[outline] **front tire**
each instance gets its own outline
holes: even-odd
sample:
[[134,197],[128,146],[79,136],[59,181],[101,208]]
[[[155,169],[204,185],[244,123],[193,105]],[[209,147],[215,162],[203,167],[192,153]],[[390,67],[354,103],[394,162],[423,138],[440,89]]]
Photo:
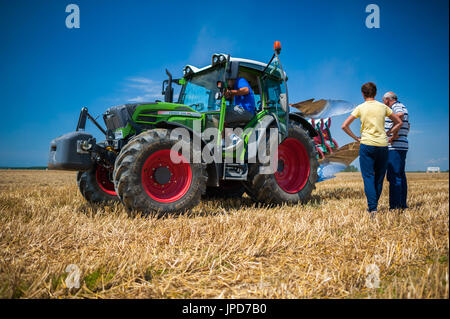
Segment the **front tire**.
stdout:
[[[129,211],[138,211],[145,214],[155,212],[161,214],[186,211],[198,204],[201,196],[205,191],[207,176],[206,169],[202,163],[192,163],[180,154],[181,163],[176,164],[172,162],[171,157],[176,152],[170,149],[178,141],[170,139],[170,131],[165,129],[154,129],[142,133],[135,137],[124,147],[116,160],[114,172],[115,189],[121,201]],[[190,147],[192,160],[192,148]]]
[[93,203],[115,202],[119,201],[114,188],[114,184],[112,181],[112,173],[108,169],[103,166],[99,164],[95,164],[93,168],[88,171],[82,172],[77,172],[77,183],[80,191],[83,196],[88,202]]

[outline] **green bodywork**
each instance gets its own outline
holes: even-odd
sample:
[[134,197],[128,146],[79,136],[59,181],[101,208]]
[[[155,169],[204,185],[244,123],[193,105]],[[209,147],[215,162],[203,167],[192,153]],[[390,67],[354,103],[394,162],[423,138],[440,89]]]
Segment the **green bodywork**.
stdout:
[[[224,104],[220,111],[205,112],[201,113],[186,105],[162,102],[144,104],[137,106],[132,118],[135,123],[147,129],[157,128],[162,122],[180,124],[194,131],[194,121],[201,121],[201,133],[206,129],[206,118],[209,116],[215,116],[219,118],[219,122],[218,131],[220,135],[224,128],[225,106],[225,102],[221,102]],[[273,108],[263,109],[263,110],[257,113],[253,119],[244,127],[244,148],[240,154],[233,153],[233,156],[243,159],[246,151],[247,143],[255,127],[261,119],[271,113],[276,113],[277,109]],[[128,125],[115,131],[116,135],[120,132],[122,137],[125,138],[136,134],[136,131],[130,123]],[[160,111],[173,112],[180,112],[180,115],[169,114],[156,114]],[[284,116],[282,111],[278,108],[278,117]],[[223,140],[217,137],[218,147]],[[149,112],[155,112],[155,114],[145,114]],[[184,107],[182,111],[179,110],[180,107]]]
[[[193,129],[193,120],[200,120],[204,121],[205,114],[200,113],[188,106],[175,103],[158,102],[154,103],[144,104],[138,105],[132,117],[132,121],[146,129],[151,129],[157,127],[160,122],[171,122],[183,125]],[[131,135],[137,134],[131,123],[126,126],[118,129],[114,132],[122,131],[122,138],[125,138]],[[162,111],[163,112],[172,112],[174,113],[160,114],[157,113]],[[155,114],[149,114],[150,112]]]

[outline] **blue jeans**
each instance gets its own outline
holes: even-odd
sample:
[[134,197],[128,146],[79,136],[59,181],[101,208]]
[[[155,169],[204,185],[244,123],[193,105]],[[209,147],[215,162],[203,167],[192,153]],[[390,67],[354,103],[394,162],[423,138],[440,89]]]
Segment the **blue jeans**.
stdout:
[[388,147],[383,147],[360,144],[359,157],[361,171],[364,183],[364,189],[368,204],[368,211],[373,212],[377,211],[378,201],[382,193],[383,181],[387,170],[388,152]]
[[403,209],[407,208],[407,181],[405,171],[405,164],[407,152],[406,150],[388,150],[388,159],[387,178],[389,182],[389,199],[390,209]]

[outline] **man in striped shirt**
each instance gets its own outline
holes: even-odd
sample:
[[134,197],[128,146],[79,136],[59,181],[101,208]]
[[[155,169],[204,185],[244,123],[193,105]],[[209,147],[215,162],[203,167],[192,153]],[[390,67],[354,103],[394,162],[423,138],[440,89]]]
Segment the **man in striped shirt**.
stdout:
[[[389,182],[389,199],[390,209],[407,209],[407,181],[405,171],[405,166],[406,156],[408,149],[408,135],[410,127],[407,108],[400,102],[399,102],[396,94],[392,92],[387,92],[383,97],[384,104],[391,108],[393,112],[399,116],[403,121],[403,124],[397,134],[388,136],[388,159],[387,178]],[[385,123],[385,130],[388,131],[392,127],[393,123],[391,119],[386,118]]]

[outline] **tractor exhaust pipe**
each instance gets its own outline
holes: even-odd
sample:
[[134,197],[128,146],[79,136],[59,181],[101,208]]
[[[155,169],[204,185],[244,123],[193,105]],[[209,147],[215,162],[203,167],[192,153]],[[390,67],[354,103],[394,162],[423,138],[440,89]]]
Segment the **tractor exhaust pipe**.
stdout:
[[164,97],[164,102],[173,103],[173,95],[172,80],[172,76],[170,72],[166,69],[166,73],[168,77],[168,80],[164,80],[162,86],[162,94]]

